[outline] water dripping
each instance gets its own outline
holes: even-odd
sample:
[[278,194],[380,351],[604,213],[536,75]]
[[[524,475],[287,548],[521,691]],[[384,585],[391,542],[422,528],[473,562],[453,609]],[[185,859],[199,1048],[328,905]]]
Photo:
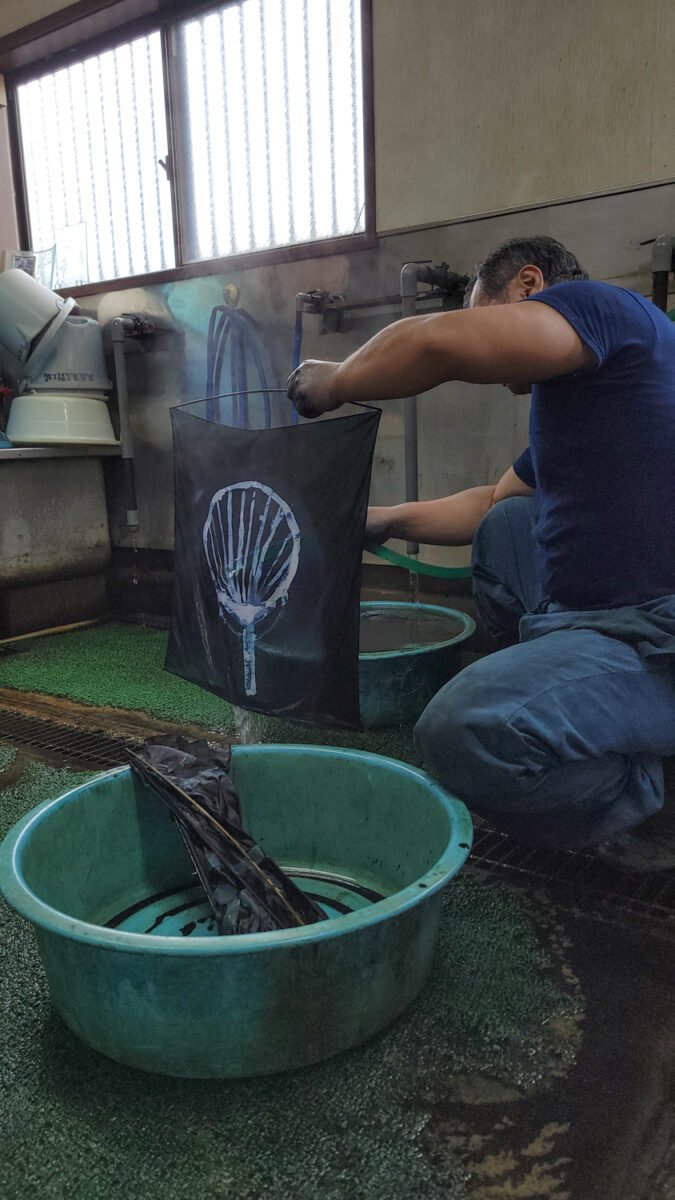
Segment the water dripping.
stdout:
[[138,575],[138,554],[137,533],[136,529],[132,529],[130,533],[132,553],[132,584],[137,587],[139,582]]
[[420,578],[418,572],[411,570],[409,574],[410,598],[410,602],[413,607],[413,621],[412,638],[413,642],[417,643],[419,639],[419,628],[418,624],[419,604]]

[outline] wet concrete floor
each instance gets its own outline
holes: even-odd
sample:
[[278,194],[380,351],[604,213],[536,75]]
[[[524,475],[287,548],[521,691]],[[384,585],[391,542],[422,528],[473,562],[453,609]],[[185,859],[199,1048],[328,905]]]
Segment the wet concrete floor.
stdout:
[[[571,1069],[547,1080],[531,1094],[505,1089],[488,1077],[464,1081],[451,1099],[437,1106],[427,1132],[430,1149],[437,1154],[450,1145],[466,1166],[469,1176],[467,1192],[471,1200],[672,1200],[675,1196],[675,965],[672,939],[652,936],[643,925],[626,926],[557,910],[558,935],[565,948],[565,973],[576,980],[583,1005],[580,1040]],[[550,889],[547,900],[555,901],[555,889]]]

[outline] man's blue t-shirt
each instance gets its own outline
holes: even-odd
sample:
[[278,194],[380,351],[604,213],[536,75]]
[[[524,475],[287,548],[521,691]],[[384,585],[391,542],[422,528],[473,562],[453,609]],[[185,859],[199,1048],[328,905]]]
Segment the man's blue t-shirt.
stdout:
[[547,304],[563,315],[597,359],[596,366],[532,386],[529,447],[514,465],[515,472],[527,485],[536,488],[538,511],[535,532],[544,598],[571,610],[632,606],[675,592],[675,325],[649,301],[626,289],[589,280],[557,284],[526,300]]

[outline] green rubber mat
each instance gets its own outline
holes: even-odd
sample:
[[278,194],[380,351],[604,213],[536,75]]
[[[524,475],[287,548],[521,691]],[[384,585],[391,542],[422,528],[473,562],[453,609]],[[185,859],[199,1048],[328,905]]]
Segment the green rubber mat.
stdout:
[[[177,1080],[140,1074],[97,1055],[72,1036],[52,1012],[32,932],[19,917],[0,903],[0,938],[4,964],[0,976],[0,1043],[2,1051],[0,1194],[15,1200],[196,1200],[476,1200],[505,1195],[557,1199],[566,1196],[556,1127],[548,1123],[543,1139],[514,1157],[510,1140],[526,1097],[536,1108],[574,1063],[580,1039],[581,1001],[577,984],[567,964],[564,944],[550,914],[499,885],[464,871],[448,888],[434,973],[422,996],[396,1024],[364,1047],[312,1068],[283,1076],[232,1082]],[[84,777],[30,763],[22,768],[1,755],[0,819],[6,829],[42,797],[58,795]],[[494,1191],[517,1173],[522,1191]],[[475,1133],[486,1113],[493,1114],[481,1138]]]
[[112,622],[102,626],[11,643],[0,649],[0,686],[66,698],[89,706],[118,708],[141,712],[174,722],[193,723],[229,733],[233,731],[232,706],[209,693],[164,671],[163,667],[168,634],[164,631],[133,625]]

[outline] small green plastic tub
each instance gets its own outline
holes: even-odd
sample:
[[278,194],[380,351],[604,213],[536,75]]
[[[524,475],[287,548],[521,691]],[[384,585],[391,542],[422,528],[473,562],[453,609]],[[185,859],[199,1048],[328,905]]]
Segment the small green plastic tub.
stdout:
[[442,890],[468,857],[472,836],[471,820],[464,806],[424,773],[391,759],[355,751],[314,747],[268,745],[233,749],[233,777],[240,793],[245,824],[270,854],[322,903],[329,919],[301,929],[230,937],[216,936],[181,839],[163,804],[123,767],[37,807],[12,830],[0,848],[0,887],[9,903],[33,924],[54,1007],[74,1033],[103,1054],[142,1070],[186,1077],[232,1077],[264,1074],[308,1065],[359,1044],[395,1019],[415,998],[429,974],[436,945]]
[[475,632],[475,622],[465,612],[441,606],[393,601],[361,601],[361,628],[370,615],[403,616],[412,620],[415,613],[434,620],[438,629],[438,639],[427,644],[411,645],[374,652],[359,652],[359,696],[362,728],[369,729],[409,725],[417,721],[427,704],[444,684],[459,671],[462,644]]

